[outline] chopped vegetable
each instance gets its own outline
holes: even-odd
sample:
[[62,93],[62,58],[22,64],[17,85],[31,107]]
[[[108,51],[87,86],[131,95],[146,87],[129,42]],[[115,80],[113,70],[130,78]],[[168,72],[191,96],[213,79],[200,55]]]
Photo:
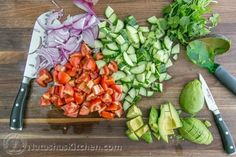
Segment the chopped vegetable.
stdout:
[[[76,117],[79,115],[87,115],[92,112],[98,112],[102,118],[112,119],[116,116],[119,117],[123,114],[123,108],[120,102],[120,97],[122,93],[122,88],[118,85],[115,82],[111,76],[117,71],[118,67],[115,61],[111,61],[107,66],[106,62],[99,70],[97,65],[100,60],[94,61],[91,51],[84,42],[80,48],[80,53],[74,53],[69,57],[69,61],[64,65],[58,65],[54,68],[53,75],[55,85],[49,88],[47,92],[43,94],[40,100],[40,104],[43,106],[47,106],[52,104],[57,107],[61,108],[66,116],[71,117]],[[52,82],[52,76],[46,69],[42,69],[39,72],[38,79],[37,77],[36,82],[41,86],[46,87],[47,83]],[[107,67],[107,70],[104,70],[104,67]],[[101,75],[101,70],[103,72]]]

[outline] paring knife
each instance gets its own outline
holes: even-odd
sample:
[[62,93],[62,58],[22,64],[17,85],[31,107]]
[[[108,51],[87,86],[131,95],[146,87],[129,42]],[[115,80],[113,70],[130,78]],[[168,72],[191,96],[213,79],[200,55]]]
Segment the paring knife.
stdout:
[[12,109],[10,119],[10,129],[15,130],[22,130],[23,126],[23,119],[25,107],[26,102],[30,87],[30,84],[31,80],[35,78],[37,74],[36,67],[35,68],[37,54],[36,51],[42,45],[45,40],[46,36],[46,31],[40,26],[39,21],[45,24],[48,17],[52,12],[50,11],[39,16],[35,23],[32,36],[30,45],[26,64],[23,79]]
[[230,132],[220,113],[215,101],[208,86],[206,82],[200,73],[199,76],[199,80],[201,81],[202,87],[202,88],[206,102],[207,105],[209,110],[212,111],[214,118],[216,124],[220,134],[222,141],[224,149],[226,153],[231,155],[236,153],[236,151],[234,141]]

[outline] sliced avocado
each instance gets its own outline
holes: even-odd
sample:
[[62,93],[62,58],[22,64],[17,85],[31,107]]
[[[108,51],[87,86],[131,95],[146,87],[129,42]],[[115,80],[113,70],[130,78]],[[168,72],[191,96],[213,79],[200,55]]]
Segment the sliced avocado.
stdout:
[[157,133],[158,131],[158,124],[156,123],[152,123],[154,124],[149,124],[150,127],[153,132]]
[[142,127],[144,125],[143,120],[141,116],[137,116],[137,117],[132,119],[128,121],[127,121],[126,125],[127,124],[128,129],[134,132],[135,131]]
[[153,136],[158,140],[160,140],[161,137],[160,137],[159,133],[152,132]]
[[137,137],[135,133],[129,130],[128,131],[127,129],[126,134],[130,140],[135,141],[139,141],[139,138]]
[[157,123],[158,119],[158,113],[156,108],[155,107],[151,107],[151,109],[149,115],[149,125],[156,123]]
[[147,131],[147,132],[143,134],[141,138],[146,142],[148,143],[152,143],[153,141],[152,136],[150,131]]
[[141,116],[142,114],[141,110],[135,105],[132,105],[128,110],[127,115],[126,113],[126,117],[130,119],[134,118],[138,116]]
[[166,133],[169,135],[174,135],[174,130],[172,129],[168,130],[166,130]]
[[179,115],[175,108],[174,107],[171,103],[168,103],[168,104],[170,111],[174,124],[174,128],[172,129],[175,129],[181,127],[182,127],[182,123],[179,117]]
[[165,112],[164,105],[161,105],[160,110],[160,116],[158,120],[158,124],[159,132],[160,136],[163,140],[164,141],[167,143],[168,143],[168,135],[165,128],[166,123],[165,122]]
[[141,127],[141,128],[136,131],[135,132],[135,133],[139,138],[148,131],[149,131],[149,128],[147,124],[145,124],[145,125]]

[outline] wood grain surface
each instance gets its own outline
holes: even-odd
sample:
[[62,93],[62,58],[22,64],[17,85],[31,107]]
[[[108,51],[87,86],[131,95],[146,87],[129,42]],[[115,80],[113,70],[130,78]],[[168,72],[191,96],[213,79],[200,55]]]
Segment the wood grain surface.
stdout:
[[[227,155],[223,151],[220,138],[211,114],[206,107],[196,116],[202,119],[209,120],[213,125],[211,129],[214,136],[214,141],[210,146],[198,145],[183,141],[170,140],[170,144],[166,144],[160,141],[156,141],[152,144],[147,144],[143,142],[133,142],[127,139],[125,135],[125,118],[116,119],[109,121],[98,118],[95,114],[87,117],[69,118],[64,117],[60,111],[53,109],[40,107],[38,102],[43,90],[33,82],[28,102],[26,112],[25,127],[23,131],[14,135],[15,132],[9,130],[9,117],[13,102],[17,93],[22,77],[26,60],[27,52],[30,41],[33,25],[37,16],[44,12],[55,8],[49,0],[0,0],[0,157],[12,156],[10,154],[18,152],[20,156],[28,157],[47,156],[146,156],[175,157],[173,156],[200,157],[222,157]],[[197,77],[197,73],[202,73],[210,87],[221,112],[236,141],[236,97],[217,81],[216,78],[205,70],[199,68],[189,62],[183,50],[179,59],[169,71],[173,75],[173,79],[165,83],[165,89],[163,93],[157,94],[150,98],[143,98],[139,105],[146,118],[150,106],[157,106],[166,101],[170,101],[179,109],[178,98],[181,89],[185,83]],[[116,11],[121,18],[132,14],[137,18],[140,24],[145,25],[148,17],[155,15],[160,17],[162,8],[172,1],[168,0],[100,0],[96,7],[96,11],[99,16],[103,16],[104,9],[107,5],[111,5]],[[232,48],[228,53],[218,57],[217,62],[221,64],[236,77],[236,5],[235,0],[218,0],[218,4],[213,4],[213,9],[221,14],[221,20],[219,25],[213,32],[218,33],[228,36],[232,41]],[[77,7],[73,5],[72,0],[58,0],[57,3],[63,7],[66,13],[73,15],[81,12]],[[12,137],[19,137],[18,143],[10,143]]]

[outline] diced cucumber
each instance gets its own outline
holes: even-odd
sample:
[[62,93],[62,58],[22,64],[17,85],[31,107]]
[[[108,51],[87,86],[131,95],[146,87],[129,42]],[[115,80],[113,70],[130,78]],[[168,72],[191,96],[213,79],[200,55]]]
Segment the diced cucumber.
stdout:
[[131,26],[133,26],[137,25],[137,21],[134,16],[129,16],[125,18],[125,23]]
[[132,105],[127,101],[125,100],[123,104],[123,107],[124,111],[128,110],[128,108]]
[[147,96],[147,92],[145,88],[143,87],[141,87],[139,93],[139,94],[143,96]]
[[169,50],[171,50],[172,45],[173,43],[168,36],[165,36],[164,39],[164,43],[165,47]]
[[126,82],[132,82],[134,79],[134,75],[127,75],[127,76],[121,79],[121,81],[128,83]]
[[161,73],[159,77],[159,82],[163,82],[166,78],[167,77],[167,73]]
[[139,29],[138,30],[144,33],[148,33],[149,32],[149,28],[147,27],[139,27]]
[[[139,37],[137,33],[135,34],[128,33],[128,36],[133,43],[135,44],[139,44]],[[135,45],[137,46],[132,45],[136,48],[139,48],[140,45]]]
[[125,28],[124,27],[124,25],[123,21],[122,21],[118,19],[115,29],[114,33],[115,31],[115,33],[119,33],[121,29]]
[[153,96],[154,92],[152,91],[147,91],[147,95],[148,97]]
[[133,27],[128,25],[126,26],[127,32],[129,32],[131,34],[137,34],[138,33],[137,29],[136,29]]
[[134,99],[135,98],[133,98],[128,95],[125,97],[125,100],[132,104]]
[[121,53],[122,52],[123,52],[127,51],[129,46],[128,43],[126,43],[120,46]]
[[140,42],[143,44],[145,42],[146,38],[144,37],[142,32],[138,32]]
[[149,18],[148,17],[147,21],[152,24],[157,24],[158,20],[156,16],[153,16]]
[[133,100],[136,96],[136,91],[133,87],[132,89],[130,89],[129,93],[128,91],[129,96],[133,98]]
[[152,83],[156,81],[157,79],[154,74],[151,74],[151,75],[148,80],[148,83]]
[[133,46],[131,45],[130,45],[127,51],[127,54],[135,54],[135,50]]
[[173,77],[171,75],[167,74],[165,78],[166,81],[171,79]]
[[136,54],[133,54],[129,55],[129,56],[133,63],[137,63],[137,58]]
[[171,53],[173,54],[177,54],[180,53],[180,45],[178,44],[176,44],[172,49]]
[[105,21],[101,22],[98,24],[99,28],[101,28],[106,27],[107,23],[108,22]]
[[138,81],[143,83],[144,81],[145,83],[145,73],[143,73],[136,75],[137,82]]
[[[140,47],[140,43],[139,42],[137,43],[132,43],[132,46],[137,49],[141,48]],[[138,38],[138,40],[139,40],[139,39]]]
[[99,31],[99,33],[98,38],[101,39],[105,38],[106,36],[107,35],[103,32]]
[[144,72],[146,67],[146,65],[145,64],[141,64],[135,67],[131,68],[130,72],[134,74],[140,74]]
[[148,71],[145,77],[146,77],[147,81],[149,79],[152,73],[151,71]]
[[168,68],[172,66],[173,64],[170,58],[165,65],[166,65],[166,68]]
[[129,87],[125,84],[123,84],[122,86],[122,90],[125,94],[126,93],[129,91]]
[[118,71],[114,73],[113,72],[112,76],[115,81],[119,80],[127,76],[126,75],[125,73],[121,71]]
[[174,60],[176,61],[178,58],[178,54],[175,54],[173,57]]
[[111,50],[118,51],[119,49],[116,43],[109,43],[108,45],[107,43],[107,48]]
[[99,69],[100,69],[106,65],[106,62],[102,60],[98,60],[97,59],[96,64],[98,68]]
[[161,45],[160,41],[158,40],[157,40],[153,43],[153,47],[158,50],[160,50],[162,48]]
[[118,18],[116,14],[114,13],[107,19],[113,24],[115,24],[117,22]]
[[95,49],[98,49],[103,48],[103,45],[101,41],[99,40],[95,40]]
[[153,62],[151,65],[151,72],[154,73],[155,73],[156,69],[155,64]]
[[116,39],[116,41],[119,45],[123,45],[126,41],[125,40],[122,36],[123,35],[119,35]]
[[132,61],[129,57],[127,53],[125,52],[123,52],[123,56],[126,63],[130,66],[134,66],[133,62]]
[[164,50],[160,50],[153,56],[154,58],[155,59],[156,59],[161,62],[164,62],[165,60],[165,51]]
[[114,10],[109,6],[108,5],[105,11],[105,15],[108,19],[114,12]]
[[123,101],[126,95],[127,94],[123,93],[122,94],[120,98],[120,101]]
[[111,56],[119,53],[116,51],[110,50],[106,48],[105,49],[104,48],[102,52],[103,54],[103,55],[107,56]]
[[118,37],[118,34],[114,33],[109,33],[109,37],[110,36],[115,39],[116,38]]
[[123,71],[128,75],[131,75],[130,68],[129,66],[128,68],[128,64],[124,69]]
[[126,64],[122,62],[123,63],[119,63],[118,66],[120,70],[124,70],[127,66]]

